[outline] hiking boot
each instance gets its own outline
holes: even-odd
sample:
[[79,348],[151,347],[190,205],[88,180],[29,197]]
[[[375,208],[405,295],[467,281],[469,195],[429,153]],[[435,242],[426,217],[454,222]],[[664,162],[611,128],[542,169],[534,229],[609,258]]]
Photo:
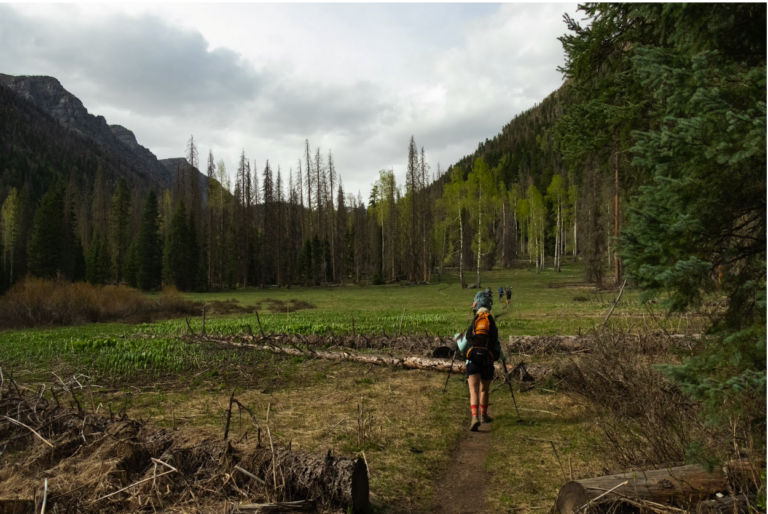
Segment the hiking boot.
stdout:
[[480,419],[476,416],[473,416],[472,419],[470,427],[470,431],[478,431],[478,429],[481,423]]
[[481,423],[489,423],[493,421],[493,417],[492,419],[488,414],[481,414],[480,419]]

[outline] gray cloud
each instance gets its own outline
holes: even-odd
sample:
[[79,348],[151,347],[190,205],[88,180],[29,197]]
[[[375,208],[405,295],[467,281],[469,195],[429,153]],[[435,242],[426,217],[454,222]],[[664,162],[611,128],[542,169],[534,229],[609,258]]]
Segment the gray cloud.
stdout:
[[302,155],[306,138],[326,156],[330,148],[348,191],[367,194],[380,169],[392,167],[403,178],[409,138],[414,134],[417,144],[424,147],[433,170],[439,161],[444,168],[476,149],[479,142],[492,137],[517,114],[533,106],[562,84],[555,67],[562,62],[562,50],[556,37],[566,30],[560,19],[563,11],[573,12],[575,6],[520,4],[277,4],[196,5],[183,12],[176,6],[159,4],[133,7],[136,15],[105,7],[58,5],[38,9],[0,4],[0,73],[54,75],[93,112],[133,130],[140,142],[162,158],[182,155],[189,134],[194,134],[205,155],[211,147],[217,160],[223,158],[232,173],[242,148],[261,172],[265,160],[287,172]]
[[122,106],[143,115],[180,115],[192,112],[202,105],[232,105],[255,98],[263,84],[262,78],[233,51],[220,48],[208,52],[208,44],[200,33],[171,26],[153,16],[130,17],[114,15],[99,23],[82,22],[75,16],[63,23],[46,19],[39,20],[19,14],[7,6],[0,6],[0,61],[10,65],[16,73],[54,75],[66,85],[68,81],[88,91],[102,103]]

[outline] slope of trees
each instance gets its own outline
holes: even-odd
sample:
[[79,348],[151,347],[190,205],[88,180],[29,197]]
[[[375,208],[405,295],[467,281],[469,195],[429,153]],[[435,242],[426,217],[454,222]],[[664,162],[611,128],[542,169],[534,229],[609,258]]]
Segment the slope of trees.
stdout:
[[[766,342],[766,4],[588,4],[581,7],[591,23],[586,28],[568,17],[569,34],[561,38],[568,57],[563,70],[571,80],[572,101],[558,126],[564,161],[583,173],[587,183],[612,174],[629,201],[624,229],[616,242],[628,276],[644,289],[646,298],[659,297],[673,313],[700,308],[711,293],[726,299],[727,310],[713,314],[709,332],[681,365],[664,368],[683,390],[706,407],[710,421],[743,431],[745,437],[765,452]],[[600,208],[593,205],[597,192],[592,190],[586,197],[594,221]],[[601,250],[590,241],[584,250],[591,258]],[[691,448],[692,458],[707,458]]]

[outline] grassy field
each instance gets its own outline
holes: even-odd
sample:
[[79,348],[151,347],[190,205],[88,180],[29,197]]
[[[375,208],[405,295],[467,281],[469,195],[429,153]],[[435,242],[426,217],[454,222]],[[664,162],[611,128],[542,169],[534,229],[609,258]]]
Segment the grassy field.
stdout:
[[[93,384],[86,402],[96,409],[125,410],[129,416],[153,420],[158,425],[217,438],[223,434],[223,414],[232,391],[263,420],[270,411],[270,425],[279,442],[310,451],[328,451],[365,455],[370,467],[372,498],[381,511],[429,511],[434,481],[442,475],[466,429],[468,394],[464,380],[457,376],[450,381],[447,394],[442,393],[443,374],[282,357],[263,352],[238,351],[185,343],[177,337],[188,329],[184,319],[140,325],[96,324],[74,327],[23,330],[0,333],[0,367],[29,387],[65,375],[84,374],[79,380]],[[395,285],[367,287],[345,286],[326,288],[256,289],[185,295],[199,302],[236,300],[240,305],[260,305],[259,319],[265,332],[315,334],[350,333],[354,316],[356,333],[397,333],[402,319],[403,334],[451,334],[465,329],[475,290],[461,290],[456,274],[446,273],[441,284],[414,287]],[[549,507],[565,477],[589,475],[599,468],[599,459],[589,451],[590,420],[550,383],[527,392],[518,391],[518,402],[527,423],[517,425],[509,392],[500,388],[492,396],[493,425],[491,449],[485,466],[493,474],[488,501],[493,511],[532,511]],[[503,343],[511,335],[574,334],[602,323],[616,292],[608,290],[600,292],[581,282],[580,269],[567,264],[559,274],[549,269],[538,275],[531,266],[483,273],[483,283],[495,292],[499,285],[513,287],[512,307],[493,306]],[[256,314],[209,317],[206,322],[207,333],[242,333],[259,326]],[[648,323],[644,309],[636,303],[637,294],[627,289],[611,320],[627,327]],[[286,301],[294,299],[311,303],[315,307],[294,312],[269,312],[269,299]],[[232,427],[240,439],[250,427],[244,417]],[[364,405],[363,433],[358,428],[358,406]],[[679,319],[659,321],[672,332]],[[190,319],[191,327],[198,332],[203,319]]]

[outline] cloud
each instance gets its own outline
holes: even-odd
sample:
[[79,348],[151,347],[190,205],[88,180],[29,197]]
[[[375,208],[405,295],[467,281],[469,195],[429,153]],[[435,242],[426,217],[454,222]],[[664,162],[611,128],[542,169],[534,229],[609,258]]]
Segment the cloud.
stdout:
[[218,106],[255,99],[262,84],[259,74],[243,62],[235,51],[224,49],[207,50],[208,44],[199,32],[169,26],[158,18],[146,15],[131,17],[112,15],[94,24],[77,16],[66,16],[64,20],[32,18],[15,12],[9,6],[1,6],[0,31],[2,37],[0,60],[24,74],[45,74],[59,77],[66,86],[70,82],[99,98],[100,103],[119,105],[141,115],[163,116],[188,114],[202,103]]
[[409,139],[414,134],[418,146],[423,146],[433,171],[439,161],[444,168],[477,149],[477,143],[493,136],[517,114],[539,102],[562,84],[556,68],[564,59],[557,37],[565,31],[561,13],[575,11],[575,5],[500,4],[197,4],[180,9],[178,4],[127,4],[123,6],[62,5],[30,6],[0,4],[0,73],[53,75],[91,111],[134,131],[139,141],[162,158],[181,155],[191,133],[207,155],[209,147],[232,171],[242,149],[262,170],[266,159],[286,172],[302,156],[305,138],[326,156],[330,148],[348,191],[366,193],[382,168],[394,167],[397,176],[403,179]]

